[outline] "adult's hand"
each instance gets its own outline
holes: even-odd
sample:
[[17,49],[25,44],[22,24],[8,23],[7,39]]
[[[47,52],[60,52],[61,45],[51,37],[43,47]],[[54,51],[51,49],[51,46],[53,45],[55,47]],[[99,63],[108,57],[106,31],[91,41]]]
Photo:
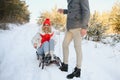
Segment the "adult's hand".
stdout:
[[82,37],[83,37],[87,34],[87,30],[85,29],[81,29],[81,33],[80,31]]
[[62,9],[58,9],[58,12],[63,14],[64,12],[64,10]]

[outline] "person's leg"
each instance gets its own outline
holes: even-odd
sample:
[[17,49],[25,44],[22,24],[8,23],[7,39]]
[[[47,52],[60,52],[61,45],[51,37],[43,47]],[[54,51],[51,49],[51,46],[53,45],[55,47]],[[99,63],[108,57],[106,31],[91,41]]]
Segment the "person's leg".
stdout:
[[63,63],[68,64],[68,60],[69,52],[69,45],[72,40],[73,36],[72,38],[73,34],[71,32],[67,31],[64,38],[62,46],[63,50]]
[[52,39],[50,39],[49,43],[49,47],[50,51],[54,51],[54,40]]
[[43,47],[42,46],[37,49],[37,54],[39,55],[43,55]]
[[43,48],[43,49],[45,56],[49,53],[49,42],[47,41],[42,44]]
[[42,46],[38,48],[36,52],[38,60],[40,59],[41,61],[44,55],[43,48],[43,46]]
[[60,68],[58,68],[62,71],[63,71],[67,72],[68,70],[68,61],[69,51],[68,47],[69,49],[69,45],[72,40],[72,33],[68,31],[67,31],[65,35],[64,40],[62,45],[63,47],[62,46],[63,50],[63,63],[62,63]]
[[80,29],[72,29],[74,30],[70,30],[73,34],[74,45],[76,53],[76,67],[80,69],[81,68],[82,58],[82,54],[81,43],[82,37],[81,39]]
[[72,74],[67,75],[67,78],[70,79],[74,77],[80,77],[81,73],[81,69],[82,55],[81,42],[81,38],[80,29],[73,29],[71,30],[70,30],[73,34],[74,45],[76,53],[76,67],[74,68],[74,72],[70,73]]
[[54,40],[52,39],[50,39],[49,44],[50,53],[51,57],[51,60],[54,60]]

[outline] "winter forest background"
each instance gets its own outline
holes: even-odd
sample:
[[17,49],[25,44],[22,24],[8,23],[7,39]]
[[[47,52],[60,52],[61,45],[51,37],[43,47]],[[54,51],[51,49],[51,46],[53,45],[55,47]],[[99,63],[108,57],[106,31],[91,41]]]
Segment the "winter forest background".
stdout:
[[[66,80],[65,76],[63,76],[67,74],[65,73],[59,72],[58,68],[54,66],[50,66],[45,72],[38,68],[37,62],[35,59],[36,57],[34,53],[35,51],[30,42],[32,38],[38,30],[38,28],[43,22],[45,18],[50,18],[52,26],[53,27],[58,31],[60,32],[57,37],[58,37],[58,42],[57,46],[56,53],[61,52],[61,54],[57,54],[62,60],[62,48],[58,47],[61,46],[64,35],[66,24],[66,15],[61,14],[57,12],[58,7],[54,6],[50,11],[42,11],[38,17],[37,22],[32,24],[30,21],[31,17],[29,16],[32,14],[29,10],[29,4],[28,6],[25,0],[0,0],[0,80],[56,80],[60,77],[60,80]],[[74,79],[77,80],[108,80],[106,79],[113,80],[119,80],[120,68],[119,70],[120,64],[120,13],[120,2],[119,0],[115,2],[110,11],[108,11],[100,12],[96,10],[93,12],[91,12],[90,20],[89,22],[89,26],[87,30],[87,34],[83,39],[82,45],[83,47],[83,56],[87,56],[88,57],[84,57],[83,64],[83,74],[81,79]],[[70,60],[74,63],[76,62],[72,59],[76,57],[74,55],[70,55]],[[73,47],[73,42],[70,46],[70,50],[72,50],[74,50]],[[75,66],[70,65],[70,71]],[[54,76],[55,71],[59,75],[55,76]],[[76,52],[72,51],[71,53],[71,54]],[[19,60],[16,63],[15,60]],[[20,57],[20,56],[24,56],[25,57]],[[28,45],[24,44],[28,43]],[[28,54],[24,53],[29,53],[29,56]],[[10,57],[14,57],[13,59]],[[22,64],[22,67],[18,67],[21,66]],[[36,78],[32,77],[35,76]],[[27,35],[27,40],[26,38]],[[93,69],[95,70],[90,70]],[[60,75],[62,76],[61,78]]]
[[[120,36],[119,37],[120,31],[120,2],[118,1],[116,2],[115,2],[110,11],[98,12],[97,10],[92,13],[91,14],[90,20],[89,23],[88,34],[86,38],[87,39],[91,40],[91,39],[95,41],[100,41],[106,37],[113,37],[114,34],[114,40],[118,40],[116,41],[119,42]],[[31,14],[29,10],[28,9],[29,5],[27,5],[25,1],[17,0],[0,0],[0,29],[6,30],[7,28],[8,30],[8,24],[10,23],[18,25],[21,25],[29,22],[30,20],[30,14]],[[57,12],[57,6],[56,6],[50,11],[45,11],[41,12],[41,14],[42,15],[38,16],[38,18],[37,22],[40,26],[44,20],[44,19],[49,17],[51,20],[52,26],[61,31],[65,31],[66,21],[66,15],[61,14]]]

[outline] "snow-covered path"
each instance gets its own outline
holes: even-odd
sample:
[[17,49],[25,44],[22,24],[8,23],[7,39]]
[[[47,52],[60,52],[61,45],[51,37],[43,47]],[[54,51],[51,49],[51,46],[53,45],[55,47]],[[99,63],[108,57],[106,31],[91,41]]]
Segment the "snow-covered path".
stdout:
[[[33,71],[34,72],[36,68],[34,68],[38,65],[35,64],[35,58],[34,51],[31,45],[31,41],[32,37],[34,34],[31,30],[35,30],[35,28],[30,26],[26,27],[27,25],[25,26],[23,26],[18,28],[13,31],[8,31],[3,37],[5,38],[1,38],[1,42],[2,44],[1,48],[2,48],[0,53],[2,54],[0,68],[0,80],[19,80],[17,79],[22,80],[26,79],[29,80],[33,80],[34,78],[33,73],[34,75]],[[36,30],[37,32],[37,29]]]
[[[69,71],[68,73],[60,71],[57,66],[54,65],[54,64],[47,67],[43,70],[42,69],[38,67],[38,62],[36,59],[35,50],[32,45],[31,42],[32,37],[33,37],[38,30],[38,25],[36,24],[29,24],[31,23],[24,25],[13,29],[10,31],[0,31],[0,80],[67,80],[66,77],[67,74],[72,72],[72,71],[75,66],[75,52],[73,47],[73,43],[70,44],[70,48],[69,63]],[[84,40],[82,43],[83,53],[82,72],[81,78],[75,78],[72,80],[119,80],[120,78],[119,73],[120,75],[120,68],[119,70],[120,64],[120,48],[119,50],[120,45],[118,45],[115,47],[111,47],[108,45],[104,45],[102,44]],[[55,52],[62,60],[62,51],[61,46],[64,35],[62,34],[57,36],[58,42],[55,49],[56,50]]]

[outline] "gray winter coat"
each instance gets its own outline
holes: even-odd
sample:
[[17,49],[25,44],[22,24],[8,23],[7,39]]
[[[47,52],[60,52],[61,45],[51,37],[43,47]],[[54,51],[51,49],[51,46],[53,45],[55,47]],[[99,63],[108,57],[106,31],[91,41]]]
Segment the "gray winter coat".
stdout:
[[81,28],[86,29],[88,27],[88,23],[90,15],[89,4],[88,0],[67,0],[68,4],[68,9],[64,9],[64,14],[67,14],[67,30],[72,29]]

